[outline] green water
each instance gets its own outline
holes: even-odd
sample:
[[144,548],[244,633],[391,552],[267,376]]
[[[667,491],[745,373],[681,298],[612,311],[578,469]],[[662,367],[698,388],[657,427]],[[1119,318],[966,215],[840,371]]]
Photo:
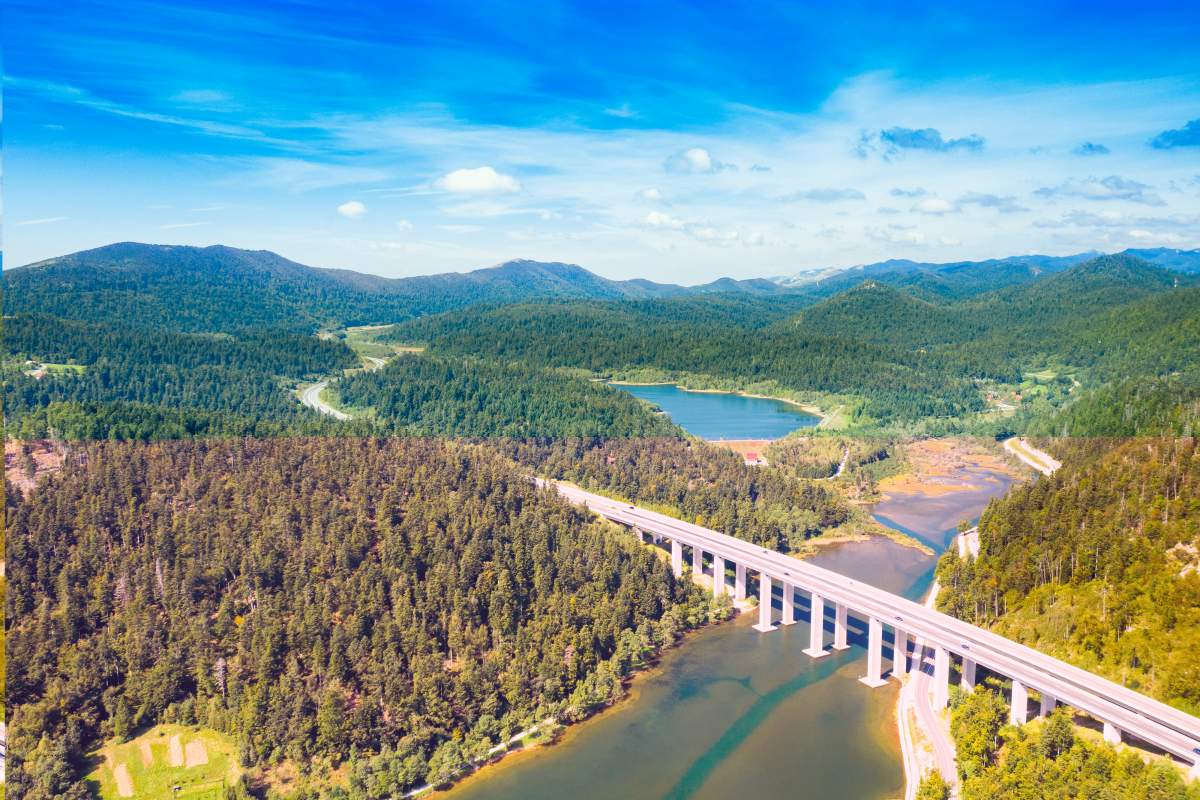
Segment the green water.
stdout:
[[708,440],[778,439],[799,428],[816,426],[821,418],[804,412],[795,405],[777,400],[748,397],[730,393],[690,392],[673,385],[635,385],[609,384],[652,403],[664,411],[677,424],[693,435]]
[[[698,632],[663,657],[659,669],[635,683],[635,697],[569,731],[560,744],[520,755],[480,772],[446,794],[456,800],[537,800],[621,798],[730,798],[753,797],[867,800],[902,795],[903,775],[893,711],[897,688],[894,683],[872,691],[856,681],[865,669],[863,624],[851,617],[851,649],[814,660],[802,653],[809,639],[807,599],[798,603],[798,623],[764,635],[751,629],[757,614],[743,614],[734,622]],[[912,598],[922,597],[932,580],[934,558],[882,538],[825,549],[813,562]],[[981,491],[931,499],[914,495],[894,498],[881,508],[929,541],[945,541],[954,520],[977,517],[990,495]],[[1001,493],[1008,483],[997,480],[990,492]]]

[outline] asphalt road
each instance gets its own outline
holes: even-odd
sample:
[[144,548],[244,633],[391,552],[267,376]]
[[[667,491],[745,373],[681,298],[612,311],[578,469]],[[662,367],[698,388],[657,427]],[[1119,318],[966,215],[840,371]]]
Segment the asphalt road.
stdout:
[[1200,719],[1125,687],[1000,636],[914,602],[831,571],[687,522],[561,484],[554,484],[561,495],[613,521],[657,533],[726,557],[751,569],[822,595],[827,602],[843,603],[859,618],[872,615],[887,625],[899,623],[913,635],[960,656],[970,657],[983,667],[1020,681],[1033,690],[1047,692],[1069,706],[1111,723],[1127,733],[1155,745],[1194,765],[1200,758]]

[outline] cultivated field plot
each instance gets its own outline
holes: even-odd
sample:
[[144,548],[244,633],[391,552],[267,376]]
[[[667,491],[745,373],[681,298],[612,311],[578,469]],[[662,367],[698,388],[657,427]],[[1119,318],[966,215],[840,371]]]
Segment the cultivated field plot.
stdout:
[[110,743],[97,752],[99,764],[88,777],[104,800],[122,800],[127,798],[205,800],[221,800],[225,787],[236,781],[242,771],[236,761],[234,745],[227,737],[212,730],[193,726],[159,725],[129,741],[118,744]]

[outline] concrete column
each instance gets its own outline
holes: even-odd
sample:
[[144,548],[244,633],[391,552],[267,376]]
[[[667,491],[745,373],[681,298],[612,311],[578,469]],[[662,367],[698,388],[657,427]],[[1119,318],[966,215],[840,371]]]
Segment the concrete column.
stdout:
[[823,648],[824,601],[822,596],[813,591],[811,598],[810,625],[810,645],[803,652],[813,658],[818,658],[828,654]]
[[894,629],[893,662],[892,673],[894,677],[901,678],[907,674],[907,651],[908,633],[903,629],[896,627]]
[[671,543],[671,562],[673,572],[676,578],[681,578],[683,573],[682,558],[682,546],[679,541],[673,539]]
[[768,632],[777,629],[772,623],[772,582],[770,577],[764,573],[760,573],[759,610],[759,622],[753,627],[760,632]]
[[704,554],[701,548],[693,546],[692,551],[692,564],[693,574],[696,576],[703,576],[703,568]]
[[1105,742],[1114,746],[1121,743],[1122,733],[1118,727],[1111,723],[1105,721],[1103,731],[1103,737]]
[[735,591],[734,598],[739,601],[745,599],[747,594],[746,587],[747,582],[746,573],[746,567],[739,563],[735,565]]
[[1200,781],[1200,759],[1197,759],[1188,773],[1188,781]]
[[646,537],[643,531],[639,527],[635,526],[632,529],[639,541],[640,542],[645,542]]
[[1044,718],[1051,714],[1057,706],[1057,700],[1047,692],[1042,691],[1039,713],[1039,716]]
[[715,600],[719,598],[725,593],[725,560],[719,554],[713,553],[713,596]]
[[1010,716],[1009,720],[1010,724],[1021,726],[1027,722],[1028,696],[1027,688],[1023,683],[1015,679],[1012,682]]
[[835,650],[844,650],[849,648],[847,641],[847,607],[843,604],[835,604],[835,626],[833,648]]
[[973,692],[976,686],[977,680],[976,681],[977,666],[976,662],[972,659],[964,657],[962,667],[962,676],[961,687],[964,691]]
[[942,709],[948,704],[949,696],[950,652],[941,646],[934,646],[934,675],[932,689],[935,709]]
[[795,591],[795,586],[786,582],[782,582],[782,613],[781,624],[786,625],[791,625],[795,623],[794,595]]
[[867,675],[859,679],[861,682],[873,688],[884,685],[886,682],[881,678],[882,666],[882,623],[878,618],[871,616],[869,620],[869,635],[867,651]]

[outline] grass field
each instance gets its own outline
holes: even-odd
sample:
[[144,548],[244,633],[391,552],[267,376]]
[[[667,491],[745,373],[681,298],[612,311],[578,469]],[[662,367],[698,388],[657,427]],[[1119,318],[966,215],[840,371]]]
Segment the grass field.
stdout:
[[207,728],[164,724],[152,728],[134,739],[118,744],[111,742],[93,754],[99,765],[86,777],[104,800],[125,800],[129,798],[144,798],[148,800],[221,800],[226,785],[232,785],[241,774],[233,742],[223,735]]

